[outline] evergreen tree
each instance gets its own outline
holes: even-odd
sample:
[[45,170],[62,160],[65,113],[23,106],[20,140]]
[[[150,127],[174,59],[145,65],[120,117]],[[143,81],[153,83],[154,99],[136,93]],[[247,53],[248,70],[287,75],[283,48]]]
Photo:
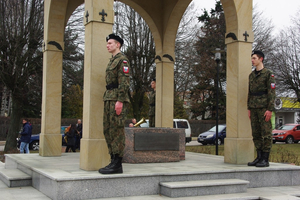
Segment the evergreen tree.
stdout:
[[175,97],[174,98],[174,117],[172,118],[177,119],[188,119],[189,117],[187,113],[187,111],[184,107],[184,103],[183,100],[182,100],[177,96]]
[[213,57],[215,56],[214,52],[216,48],[225,49],[225,37],[224,37],[226,30],[224,12],[220,1],[217,1],[214,9],[211,9],[210,14],[206,9],[201,16],[198,17],[199,22],[203,23],[203,26],[201,28],[202,33],[199,35],[198,40],[195,46],[199,60],[194,69],[194,74],[196,78],[197,85],[191,90],[191,94],[192,104],[191,110],[194,114],[193,117],[194,119],[200,116],[203,119],[215,119],[216,107],[216,92],[218,87],[219,93],[219,117],[221,120],[225,120],[226,100],[225,86],[226,82],[226,55],[223,53],[221,63],[219,66],[219,75],[218,86],[216,85],[217,81],[217,64]]
[[80,118],[81,120],[83,113],[83,92],[78,84],[70,86],[64,95],[64,102],[63,113],[62,117],[65,118]]

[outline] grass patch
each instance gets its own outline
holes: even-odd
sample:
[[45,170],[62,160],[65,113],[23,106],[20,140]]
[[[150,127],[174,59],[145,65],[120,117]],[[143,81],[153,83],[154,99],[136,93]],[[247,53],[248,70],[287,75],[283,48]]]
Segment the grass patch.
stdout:
[[[273,144],[270,155],[269,160],[271,162],[283,163],[287,163],[296,165],[300,166],[300,144]],[[199,146],[186,146],[186,151],[198,153],[202,153],[207,154],[216,155],[216,149],[215,145],[201,145]],[[224,156],[224,145],[220,145],[219,147],[218,145],[218,155],[220,155]]]
[[[216,155],[216,146],[214,145],[202,145],[200,146],[186,146],[186,151],[192,152],[199,153],[209,154]],[[218,155],[222,155],[223,157],[224,153],[224,145],[219,145],[218,148]]]
[[300,144],[274,144],[271,150],[270,156],[270,160],[271,162],[286,163],[294,164],[300,166]]

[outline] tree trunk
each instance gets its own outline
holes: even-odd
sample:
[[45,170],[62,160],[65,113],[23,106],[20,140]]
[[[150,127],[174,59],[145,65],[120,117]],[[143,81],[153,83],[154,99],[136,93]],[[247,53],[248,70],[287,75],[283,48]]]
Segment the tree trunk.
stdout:
[[5,153],[8,153],[12,151],[15,151],[17,147],[17,143],[16,138],[18,137],[21,126],[22,108],[22,101],[21,101],[16,98],[12,97],[12,112],[8,133],[4,150]]

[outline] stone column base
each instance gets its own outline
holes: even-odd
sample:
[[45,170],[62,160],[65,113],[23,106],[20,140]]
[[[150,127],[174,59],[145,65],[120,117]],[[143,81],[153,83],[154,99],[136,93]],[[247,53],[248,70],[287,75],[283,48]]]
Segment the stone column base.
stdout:
[[86,139],[82,138],[80,144],[80,168],[84,170],[91,171],[99,170],[100,168],[104,167],[109,164],[110,160],[110,156],[108,152],[107,144],[105,139]]
[[60,134],[47,134],[41,133],[40,136],[39,147],[40,145],[39,154],[41,156],[61,156],[62,140],[62,135]]
[[225,163],[238,164],[246,164],[249,162],[253,161],[254,157],[254,146],[252,138],[225,138],[224,147],[224,161]]

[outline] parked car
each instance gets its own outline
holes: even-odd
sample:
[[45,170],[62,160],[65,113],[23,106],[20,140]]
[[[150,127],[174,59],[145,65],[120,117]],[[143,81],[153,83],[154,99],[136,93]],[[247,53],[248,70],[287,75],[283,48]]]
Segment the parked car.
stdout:
[[[31,135],[31,139],[29,145],[29,149],[32,150],[36,151],[39,150],[39,144],[40,134],[33,134],[35,135]],[[66,143],[64,139],[65,134],[64,136],[65,129],[69,126],[61,126],[61,132],[60,132],[62,135],[62,145],[65,146],[66,146]],[[17,138],[17,147],[19,150],[20,146],[20,138],[21,137]]]
[[184,119],[173,119],[173,128],[181,128],[185,129],[186,139],[186,143],[188,143],[192,141],[191,132],[191,128],[189,123],[188,120]]
[[[197,139],[198,142],[204,145],[211,144],[216,144],[216,126],[213,127],[207,131],[203,133],[199,134],[199,135]],[[222,124],[218,125],[218,140],[217,138],[218,145],[220,145],[224,143],[224,139],[226,138],[226,124]]]
[[[191,128],[189,123],[188,120],[184,119],[173,119],[173,128],[183,128],[185,129],[186,139],[186,143],[192,142],[190,141],[192,140],[191,133]],[[144,120],[147,122],[140,124],[140,127],[149,127],[149,121],[148,119]]]
[[287,144],[298,143],[300,140],[300,124],[286,124],[272,131],[273,143],[280,142],[286,142]]

